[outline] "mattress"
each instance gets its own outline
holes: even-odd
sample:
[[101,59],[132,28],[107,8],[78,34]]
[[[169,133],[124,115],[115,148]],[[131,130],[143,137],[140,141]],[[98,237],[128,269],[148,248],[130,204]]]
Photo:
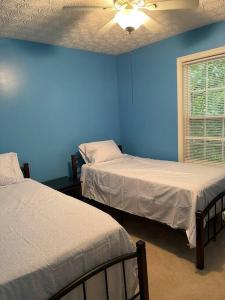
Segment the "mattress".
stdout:
[[[1,230],[0,239],[0,300],[6,300],[47,299],[73,280],[100,264],[118,256],[134,251],[134,246],[128,234],[118,223],[105,213],[78,200],[56,191],[30,179],[26,179],[22,182],[0,188],[0,226]],[[130,284],[135,288],[136,281],[134,264],[131,265],[129,275]],[[71,299],[83,299],[78,294]],[[119,280],[119,274],[113,281]],[[93,292],[91,299],[96,299]],[[118,292],[121,288],[117,288],[114,292]],[[111,298],[118,299],[118,295]],[[93,287],[96,291],[96,283]]]
[[131,156],[125,154],[122,158],[91,165],[86,164],[82,166],[81,176],[83,196],[127,212],[167,224],[173,228],[185,229],[190,247],[196,247],[196,241],[195,213],[198,209],[203,210],[216,195],[225,190],[225,168],[202,166],[194,164],[155,160],[151,159]]

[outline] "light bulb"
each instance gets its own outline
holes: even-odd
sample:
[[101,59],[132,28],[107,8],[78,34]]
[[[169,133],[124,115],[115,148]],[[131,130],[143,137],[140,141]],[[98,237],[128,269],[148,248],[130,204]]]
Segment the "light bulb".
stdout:
[[144,13],[137,9],[133,9],[133,8],[131,9],[124,9],[118,12],[115,17],[115,21],[118,23],[120,27],[128,31],[129,32],[131,32],[141,26],[148,18]]

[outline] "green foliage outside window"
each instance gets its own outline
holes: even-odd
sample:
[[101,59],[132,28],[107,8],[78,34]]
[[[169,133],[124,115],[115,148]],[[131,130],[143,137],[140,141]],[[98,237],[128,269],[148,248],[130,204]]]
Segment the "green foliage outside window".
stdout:
[[189,130],[188,135],[190,139],[189,148],[189,160],[196,160],[194,159],[216,162],[220,161],[225,162],[224,140],[225,126],[224,117],[225,119],[225,58],[221,58],[205,62],[189,65]]

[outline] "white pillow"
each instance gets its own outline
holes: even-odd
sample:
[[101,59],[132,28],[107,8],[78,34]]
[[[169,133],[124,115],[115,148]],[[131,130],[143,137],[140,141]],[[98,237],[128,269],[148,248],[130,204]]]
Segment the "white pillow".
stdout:
[[113,140],[106,140],[108,141],[103,141],[87,143],[79,145],[79,150],[82,156],[86,163],[92,163],[90,164],[101,162],[112,160],[114,159],[123,157],[123,155],[120,150],[119,148]]
[[19,165],[18,158],[16,153],[7,153],[3,154],[0,154],[0,186],[7,185],[18,182],[20,182],[24,177]]

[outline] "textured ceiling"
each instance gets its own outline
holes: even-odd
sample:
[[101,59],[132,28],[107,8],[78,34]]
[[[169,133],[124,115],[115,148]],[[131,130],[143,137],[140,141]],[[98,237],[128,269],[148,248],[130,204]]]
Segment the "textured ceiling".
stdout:
[[117,25],[101,36],[96,33],[114,16],[114,12],[106,10],[102,11],[76,11],[73,9],[61,9],[66,5],[92,5],[111,4],[113,0],[79,0],[0,0],[0,36],[47,43],[66,47],[82,49],[98,52],[112,54],[117,54],[129,51],[179,33],[208,24],[216,22],[221,20],[225,20],[225,0],[200,0],[200,7],[195,10],[178,11],[146,12],[149,16],[151,16],[161,25],[159,31],[153,34],[142,26],[130,35]]

